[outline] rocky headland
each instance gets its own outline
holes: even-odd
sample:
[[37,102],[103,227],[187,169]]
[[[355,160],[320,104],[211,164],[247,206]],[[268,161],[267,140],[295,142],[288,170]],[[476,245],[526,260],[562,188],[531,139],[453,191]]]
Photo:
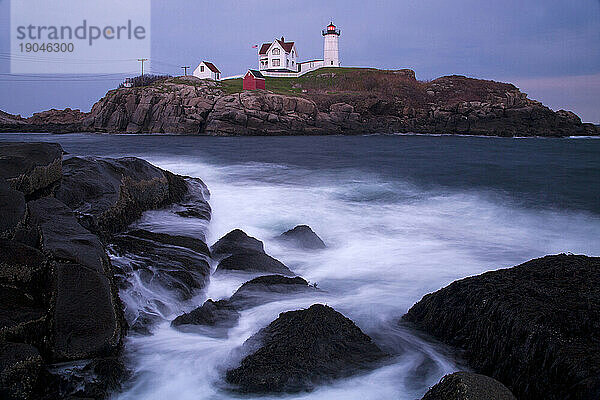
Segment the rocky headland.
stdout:
[[324,68],[297,78],[267,78],[267,91],[241,91],[241,79],[218,82],[202,80],[190,76],[159,80],[145,87],[123,88],[110,91],[94,105],[89,113],[69,109],[44,111],[26,119],[4,113],[0,113],[0,132],[55,132],[162,133],[229,136],[260,135],[348,135],[378,133],[405,133],[516,136],[548,136],[599,135],[599,126],[583,123],[575,113],[562,110],[555,112],[536,101],[530,99],[514,85],[453,75],[439,78],[429,82],[418,81],[413,70],[388,71],[363,68]]

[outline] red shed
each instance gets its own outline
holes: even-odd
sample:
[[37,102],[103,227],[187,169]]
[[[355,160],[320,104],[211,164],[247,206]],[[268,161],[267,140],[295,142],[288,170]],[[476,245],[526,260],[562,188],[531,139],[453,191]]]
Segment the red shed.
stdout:
[[265,78],[259,71],[250,69],[246,74],[243,79],[243,90],[249,90],[266,89],[266,83]]

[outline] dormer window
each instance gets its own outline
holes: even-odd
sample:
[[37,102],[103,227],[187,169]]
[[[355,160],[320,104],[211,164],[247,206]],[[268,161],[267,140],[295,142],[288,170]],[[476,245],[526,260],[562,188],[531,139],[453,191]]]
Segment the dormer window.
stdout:
[[272,54],[275,55],[280,55],[280,49],[278,48],[276,48],[272,50]]

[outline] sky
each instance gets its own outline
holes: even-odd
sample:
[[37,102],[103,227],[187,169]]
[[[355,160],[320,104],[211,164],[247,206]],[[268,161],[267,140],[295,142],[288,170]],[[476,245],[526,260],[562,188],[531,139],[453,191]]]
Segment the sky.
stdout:
[[[342,66],[360,66],[387,69],[414,69],[419,80],[429,80],[452,74],[513,83],[532,98],[554,109],[572,110],[587,122],[600,123],[600,0],[506,0],[499,2],[475,0],[461,0],[450,2],[446,0],[331,0],[325,1],[247,0],[152,0],[150,73],[181,75],[183,65],[195,66],[202,60],[213,61],[221,70],[223,76],[241,74],[258,63],[255,45],[283,36],[296,42],[300,61],[322,57],[323,39],[320,32],[332,20],[341,29],[340,56]],[[10,0],[0,0],[0,110],[25,116],[47,109],[71,107],[86,111],[110,89],[115,88],[125,76],[81,75],[51,80],[39,75],[10,75]],[[141,55],[131,54],[133,60]]]

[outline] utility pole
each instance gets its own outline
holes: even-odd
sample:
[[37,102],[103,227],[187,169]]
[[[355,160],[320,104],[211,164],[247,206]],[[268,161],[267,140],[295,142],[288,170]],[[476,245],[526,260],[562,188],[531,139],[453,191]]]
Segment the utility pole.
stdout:
[[182,69],[184,69],[184,75],[187,76],[187,69],[192,68],[189,66],[181,66]]
[[144,62],[149,60],[146,58],[142,58],[137,60],[137,61],[141,62],[141,74],[142,86],[144,86]]

